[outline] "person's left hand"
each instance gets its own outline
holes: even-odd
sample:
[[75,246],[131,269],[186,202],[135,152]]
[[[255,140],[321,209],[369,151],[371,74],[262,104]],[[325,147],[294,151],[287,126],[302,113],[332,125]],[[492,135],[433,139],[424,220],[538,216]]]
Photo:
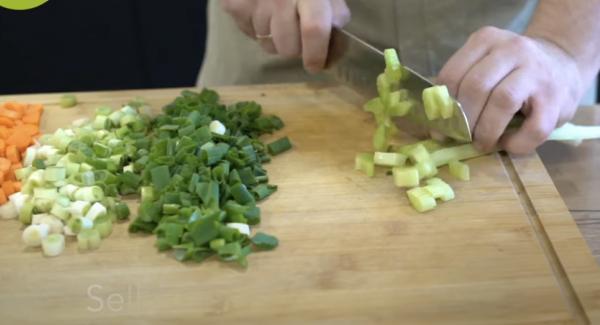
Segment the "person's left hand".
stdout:
[[[496,145],[512,153],[521,154],[529,153],[546,140],[550,133],[558,126],[571,119],[583,94],[583,83],[581,74],[573,58],[564,50],[549,41],[528,37],[492,27],[484,27],[471,36],[463,47],[452,56],[441,71],[437,79],[438,83],[447,85],[450,93],[457,98],[465,110],[472,130],[475,144],[481,150],[492,150]],[[503,133],[511,119],[520,110],[526,116],[525,120],[521,127],[514,132]]]

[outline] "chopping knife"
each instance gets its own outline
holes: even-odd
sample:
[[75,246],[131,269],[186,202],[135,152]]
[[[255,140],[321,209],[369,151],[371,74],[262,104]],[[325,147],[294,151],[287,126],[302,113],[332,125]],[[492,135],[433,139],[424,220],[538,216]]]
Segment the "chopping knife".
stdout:
[[[332,32],[325,72],[330,74],[338,81],[349,86],[361,94],[369,98],[377,97],[376,79],[378,75],[384,71],[385,67],[384,55],[382,51],[344,29],[334,28]],[[472,136],[466,116],[459,102],[455,99],[454,113],[451,118],[430,120],[426,116],[422,101],[422,93],[424,89],[434,86],[432,82],[408,67],[403,66],[409,73],[409,77],[401,82],[401,87],[408,90],[409,95],[416,103],[410,113],[396,121],[403,129],[415,134],[429,133],[429,131],[436,131],[442,134],[460,142],[472,142]]]

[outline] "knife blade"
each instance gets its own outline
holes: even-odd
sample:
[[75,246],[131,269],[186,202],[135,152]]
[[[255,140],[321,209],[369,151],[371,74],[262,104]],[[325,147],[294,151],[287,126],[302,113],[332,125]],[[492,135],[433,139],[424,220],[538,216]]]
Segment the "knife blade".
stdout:
[[[367,98],[378,97],[376,85],[377,76],[385,70],[384,54],[381,50],[342,28],[334,28],[332,31],[328,55],[325,68],[325,72],[333,77],[337,81],[347,85]],[[402,82],[401,86],[408,90],[409,96],[416,104],[409,114],[396,120],[396,124],[400,125],[402,129],[414,134],[428,133],[433,130],[460,142],[472,142],[472,136],[466,116],[459,102],[455,100],[454,114],[451,118],[430,120],[426,116],[422,101],[422,90],[434,86],[432,82],[409,67],[404,66],[409,73],[409,77]]]

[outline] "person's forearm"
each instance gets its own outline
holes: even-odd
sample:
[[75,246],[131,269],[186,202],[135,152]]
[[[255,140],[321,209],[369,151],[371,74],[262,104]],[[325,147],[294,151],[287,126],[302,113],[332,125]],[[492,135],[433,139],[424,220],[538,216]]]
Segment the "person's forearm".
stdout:
[[582,76],[582,82],[587,85],[594,79],[600,68],[600,0],[540,0],[533,18],[525,34],[529,36],[543,39],[552,43],[559,47],[574,59]]

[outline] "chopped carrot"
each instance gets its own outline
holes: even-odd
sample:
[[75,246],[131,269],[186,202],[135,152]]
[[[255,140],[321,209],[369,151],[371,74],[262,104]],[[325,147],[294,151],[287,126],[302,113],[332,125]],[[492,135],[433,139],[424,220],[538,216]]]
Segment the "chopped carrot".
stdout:
[[9,196],[16,192],[15,189],[13,182],[14,181],[5,181],[2,185],[2,189],[5,195],[8,196]]
[[27,134],[31,136],[35,135],[39,133],[39,127],[33,124],[23,124],[18,126],[13,129],[13,132]]
[[8,102],[4,104],[4,108],[23,114],[24,110],[26,109],[28,105],[19,103],[17,102]]
[[6,140],[6,144],[9,145],[15,145],[20,151],[24,151],[32,142],[33,139],[30,135],[21,133],[13,132]]
[[2,116],[0,116],[0,125],[8,127],[13,127],[15,124],[13,120],[9,118]]
[[43,109],[42,104],[25,104],[14,102],[8,102],[4,104],[0,104],[0,202],[6,202],[6,198],[13,193],[21,190],[21,183],[16,181],[15,171],[23,167],[21,161],[26,150],[35,140],[40,132],[39,126]]
[[6,147],[6,157],[13,165],[19,163],[20,161],[20,154],[15,145],[10,145]]
[[0,138],[4,139],[7,138],[10,133],[10,131],[7,127],[3,126],[0,126]]
[[11,164],[9,160],[5,158],[0,158],[0,171],[4,171],[5,172],[10,170],[10,168]]
[[41,116],[41,112],[28,112],[23,116],[22,121],[25,123],[38,125],[40,122]]
[[2,189],[0,189],[0,205],[1,205],[5,204],[8,200],[7,201],[7,197],[6,195]]

